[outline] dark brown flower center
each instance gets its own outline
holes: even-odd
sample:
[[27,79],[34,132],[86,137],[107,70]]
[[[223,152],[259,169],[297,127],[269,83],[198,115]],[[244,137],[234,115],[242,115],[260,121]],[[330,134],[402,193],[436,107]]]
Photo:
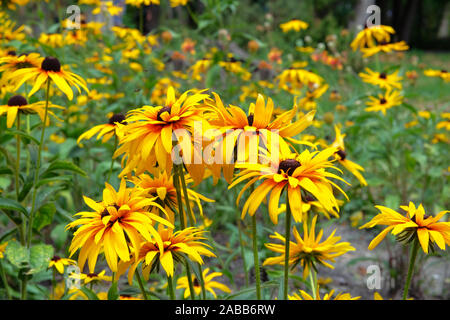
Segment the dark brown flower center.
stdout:
[[88,273],[86,276],[89,278],[94,278],[98,276],[98,274],[96,273]]
[[127,124],[123,121],[125,120],[125,116],[123,114],[119,113],[118,114],[114,114],[109,120],[109,124],[110,124],[114,125],[116,122],[121,123]]
[[21,95],[17,95],[12,97],[8,100],[8,106],[21,106],[26,105],[28,104],[26,99],[22,96]]
[[447,73],[448,71],[444,69],[440,71],[442,72],[440,73]]
[[54,57],[46,57],[42,63],[41,68],[46,71],[60,72],[61,70],[61,65],[58,59]]
[[380,104],[386,104],[387,102],[388,101],[384,98],[381,98],[380,100]]
[[252,126],[253,124],[254,119],[254,115],[252,114],[250,114],[247,118],[249,126]]
[[10,56],[16,56],[16,51],[12,50],[11,50],[7,52],[7,55]]
[[197,286],[201,286],[200,285],[199,281],[195,278],[194,277],[193,284],[193,285],[199,287]]
[[345,151],[341,150],[339,150],[335,153],[338,154],[342,161],[343,160],[346,158],[346,155]]
[[51,261],[55,261],[55,262],[60,260],[61,258],[59,256],[55,255],[51,260]]
[[278,172],[279,174],[283,172],[291,176],[295,169],[301,166],[300,162],[296,161],[298,160],[291,159],[287,159],[282,161],[281,161],[279,165]]
[[386,79],[387,77],[386,73],[380,73],[379,78],[382,79]]
[[167,106],[162,108],[158,111],[157,116],[157,120],[161,121],[165,121],[161,118],[161,114],[165,112],[171,113],[171,107]]

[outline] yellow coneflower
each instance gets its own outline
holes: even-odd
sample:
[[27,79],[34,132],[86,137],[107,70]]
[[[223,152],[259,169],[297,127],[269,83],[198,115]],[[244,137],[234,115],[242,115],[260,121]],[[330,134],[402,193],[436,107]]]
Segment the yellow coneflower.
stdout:
[[[216,300],[217,296],[214,289],[217,289],[227,293],[231,293],[231,290],[225,285],[216,281],[213,281],[214,278],[219,277],[224,274],[220,272],[215,272],[209,273],[210,269],[206,268],[202,273],[204,282],[205,289],[213,295]],[[184,299],[190,297],[190,290],[187,276],[182,276],[177,281],[177,285],[176,289],[184,289]],[[198,279],[192,274],[192,279],[194,290],[195,295],[199,296],[201,292],[202,288],[200,284]]]
[[385,116],[387,110],[393,107],[401,104],[403,100],[403,97],[399,91],[393,90],[387,90],[384,94],[380,94],[376,97],[371,96],[369,97],[370,101],[366,102],[367,108],[364,110],[370,112],[374,112],[381,111]]
[[[167,172],[163,171],[164,172],[159,172],[153,177],[145,173],[132,177],[131,181],[137,189],[144,191],[147,196],[152,198],[163,207],[164,207],[169,216],[169,220],[174,224],[174,212],[173,208],[178,208],[177,197],[177,191],[173,182],[173,176],[170,176]],[[200,214],[203,218],[203,209],[200,200],[210,202],[214,202],[214,200],[208,198],[190,189],[187,189],[189,200],[192,208],[196,203]],[[186,184],[192,183],[192,179],[189,177],[185,177]],[[184,192],[180,195],[184,203],[186,203],[184,196]]]
[[38,53],[23,54],[18,56],[11,50],[8,55],[4,57],[0,58],[0,72],[2,72],[2,76],[0,82],[0,84],[8,80],[11,74],[15,71],[24,68],[40,67],[41,63],[44,58]]
[[[304,233],[302,238],[294,226],[293,232],[296,242],[290,241],[289,252],[289,264],[293,267],[299,264],[303,267],[303,277],[306,278],[309,274],[311,268],[316,270],[316,265],[320,264],[332,269],[335,268],[328,262],[335,262],[334,258],[342,255],[349,251],[353,251],[356,249],[351,246],[349,242],[338,242],[342,238],[335,235],[336,230],[333,231],[327,239],[321,242],[323,234],[323,229],[316,236],[315,231],[317,216],[312,219],[311,227],[308,232],[307,223],[303,223],[303,229]],[[272,251],[281,254],[280,256],[268,258],[264,261],[263,265],[267,265],[284,264],[285,258],[285,244],[278,244],[269,243],[265,246]],[[276,232],[271,238],[280,240],[281,242],[285,243],[287,239]]]
[[350,293],[345,293],[339,292],[334,298],[333,296],[335,292],[335,290],[334,289],[324,295],[322,299],[319,292],[319,287],[318,285],[316,289],[317,295],[318,296],[314,298],[314,297],[302,290],[299,290],[299,293],[295,293],[291,296],[287,296],[289,300],[357,300],[361,298],[360,296],[354,297],[352,297]]
[[280,24],[280,27],[284,33],[288,32],[292,30],[298,32],[303,29],[307,29],[308,27],[308,23],[305,22],[298,19],[294,19],[284,23]]
[[189,0],[170,0],[170,3],[171,7],[184,6],[188,3]]
[[63,258],[60,257],[56,255],[53,257],[52,257],[48,266],[48,268],[55,267],[56,270],[61,274],[65,273],[64,272],[64,266],[69,265],[76,265],[76,261],[71,259]]
[[[22,95],[17,95],[10,98],[7,105],[0,105],[0,116],[6,113],[7,119],[7,127],[11,128],[15,121],[18,113],[29,114],[38,114],[41,120],[44,121],[45,113],[45,108],[46,102],[42,101],[30,104],[28,104],[27,100]],[[53,108],[64,109],[63,107],[49,103],[49,108]],[[48,114],[52,116],[58,120],[60,120],[52,111],[48,110]],[[46,125],[49,125],[50,121],[50,117],[47,117],[47,121]]]
[[184,253],[190,259],[200,264],[204,264],[201,256],[216,257],[208,248],[210,246],[203,242],[206,238],[203,237],[204,231],[194,227],[190,227],[185,229],[174,232],[172,228],[167,228],[159,227],[158,231],[160,240],[161,238],[163,243],[153,240],[141,243],[139,251],[134,262],[130,267],[128,274],[128,281],[131,284],[137,266],[142,262],[143,276],[147,279],[152,270],[159,267],[161,265],[168,277],[173,277],[174,271],[174,261],[182,261]]
[[396,31],[392,27],[384,25],[377,25],[369,27],[365,26],[365,28],[360,31],[350,45],[354,52],[358,49],[369,48],[373,48],[376,44],[376,40],[378,43],[385,42],[390,42],[391,36]]
[[76,213],[82,217],[66,225],[67,229],[82,225],[74,234],[69,250],[71,257],[79,248],[78,264],[81,270],[88,259],[89,269],[93,273],[99,252],[104,251],[107,263],[113,272],[117,272],[117,259],[119,258],[125,262],[130,260],[130,243],[136,255],[139,251],[142,237],[150,241],[155,241],[162,247],[162,241],[160,236],[153,225],[155,221],[172,228],[173,224],[157,215],[149,212],[149,208],[156,206],[163,211],[165,210],[151,198],[144,196],[141,191],[125,187],[127,183],[123,179],[117,192],[108,182],[103,192],[103,199],[100,203],[84,196],[85,203],[95,211]]
[[144,5],[146,6],[153,5],[160,5],[160,0],[125,0],[125,3],[136,7],[140,7]]
[[[134,170],[139,174],[147,170],[151,170],[156,161],[161,170],[170,170],[172,166],[172,150],[174,146],[172,136],[175,135],[183,150],[190,150],[192,139],[182,139],[187,137],[183,133],[191,134],[193,132],[194,122],[205,124],[201,102],[209,96],[201,91],[190,95],[191,91],[185,91],[177,100],[173,87],[168,87],[166,102],[164,106],[147,106],[129,111],[126,118],[127,125],[118,125],[121,132],[120,146],[115,153],[114,157],[125,154],[123,160],[125,164],[124,168],[121,174],[122,176]],[[195,179],[199,179],[203,178],[203,174],[196,174],[190,171],[191,177]],[[183,160],[185,164],[189,164],[193,161],[187,158],[187,154],[183,153]],[[187,166],[188,172],[192,166]]]
[[442,113],[441,116],[444,119],[436,124],[436,129],[440,129],[444,128],[445,130],[450,131],[450,113]]
[[427,69],[425,70],[424,71],[424,75],[428,76],[429,77],[438,77],[445,81],[446,82],[450,82],[450,72],[444,69],[439,70],[431,69]]
[[106,142],[117,133],[117,122],[124,125],[126,124],[125,119],[125,115],[118,113],[113,115],[109,120],[107,124],[103,124],[95,126],[82,134],[81,134],[77,140],[78,145],[83,139],[89,139],[93,137],[93,136],[97,134],[97,140],[102,139],[102,143]]
[[331,146],[339,149],[335,154],[335,158],[337,159],[339,163],[352,173],[359,181],[363,186],[368,186],[366,181],[360,172],[361,171],[365,171],[363,167],[347,159],[347,155],[345,151],[344,139],[347,134],[342,134],[339,128],[335,125],[335,139]]
[[433,243],[436,243],[440,249],[445,250],[447,245],[450,245],[450,222],[438,222],[448,211],[441,211],[435,217],[431,216],[425,215],[425,211],[421,203],[416,209],[414,203],[410,202],[408,206],[399,206],[406,212],[405,216],[389,208],[382,206],[374,206],[382,212],[375,216],[372,220],[360,227],[360,229],[365,228],[371,228],[377,225],[388,225],[380,234],[373,239],[369,245],[369,250],[374,249],[385,237],[390,232],[397,236],[399,241],[404,241],[409,242],[417,238],[424,252],[428,254],[429,248],[434,250]]
[[99,282],[104,281],[111,282],[113,277],[105,275],[106,271],[104,270],[99,273],[95,273],[93,272],[86,274],[82,273],[76,274],[78,273],[73,273],[68,276],[75,279],[83,280],[83,284],[85,285],[92,282]]
[[192,72],[192,76],[194,79],[199,81],[202,80],[203,76],[205,76],[207,71],[210,67],[212,63],[212,60],[208,59],[202,59],[197,61],[189,68]]
[[323,83],[324,79],[318,75],[310,71],[303,69],[297,69],[293,68],[284,70],[281,74],[277,76],[279,82],[279,86],[282,87],[289,83],[292,87],[296,88],[300,88],[307,85],[314,84],[319,85]]
[[51,79],[60,90],[67,96],[69,100],[73,100],[73,92],[71,86],[75,86],[81,93],[80,87],[89,92],[88,88],[86,86],[86,82],[79,76],[71,72],[64,69],[57,58],[53,57],[46,57],[42,62],[40,67],[24,68],[17,70],[10,74],[9,79],[13,81],[17,81],[16,90],[24,83],[29,80],[33,80],[34,82],[33,86],[28,95],[30,98],[36,91],[40,89],[47,80]]
[[384,52],[388,53],[394,51],[405,51],[409,49],[409,47],[404,40],[399,42],[393,43],[381,43],[375,46],[361,49],[363,53],[363,57],[367,58],[368,57],[372,56],[380,52]]
[[379,86],[381,89],[385,89],[389,90],[394,88],[400,90],[402,87],[401,80],[404,79],[400,76],[398,76],[398,70],[391,74],[387,74],[383,72],[381,73],[373,71],[368,68],[365,68],[366,73],[359,73],[359,77],[360,76],[364,82],[375,85]]
[[[240,162],[257,162],[251,159],[251,150],[257,148],[262,143],[266,149],[270,149],[274,139],[278,139],[279,144],[286,145],[286,141],[294,143],[305,143],[292,138],[305,129],[310,125],[315,114],[314,110],[301,117],[297,121],[293,120],[297,113],[297,107],[283,113],[274,120],[272,118],[274,107],[272,99],[268,97],[266,105],[263,95],[258,94],[256,102],[250,104],[248,115],[240,107],[232,105],[225,107],[219,96],[214,92],[215,103],[207,103],[214,110],[210,115],[209,121],[211,125],[215,126],[220,134],[224,135],[224,139],[217,144],[216,152],[222,152],[224,167],[224,176],[227,181],[231,182],[234,166],[234,157]],[[226,152],[229,150],[234,150],[235,146],[238,152]],[[220,168],[213,168],[213,170],[218,169],[217,175],[220,175]]]

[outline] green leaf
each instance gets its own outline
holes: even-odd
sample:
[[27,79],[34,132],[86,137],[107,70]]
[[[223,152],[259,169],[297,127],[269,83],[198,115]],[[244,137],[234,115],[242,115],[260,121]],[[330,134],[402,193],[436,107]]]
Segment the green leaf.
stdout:
[[39,231],[44,227],[48,225],[53,221],[53,217],[56,211],[55,204],[51,202],[50,202],[41,206],[38,210],[33,224],[33,228],[34,228],[38,231]]
[[96,293],[84,286],[79,289],[87,296],[89,300],[100,300],[96,294]]
[[5,198],[0,198],[0,208],[3,209],[8,210],[12,210],[23,213],[26,216],[28,216],[28,213],[25,207],[24,207],[18,202],[14,200]]
[[109,290],[108,291],[108,296],[107,294],[108,300],[118,300],[119,296],[118,289],[118,282],[116,281],[114,281],[111,286]]
[[43,244],[39,244],[30,248],[30,262],[31,268],[29,272],[30,274],[39,272],[45,270],[48,266],[50,260],[53,256],[54,250],[52,246]]
[[7,246],[5,250],[6,256],[9,262],[18,268],[22,268],[24,265],[28,265],[30,257],[29,256],[29,252],[27,248],[23,246],[18,242],[14,240],[13,241],[9,241]]
[[404,107],[408,109],[415,114],[417,114],[418,113],[415,107],[407,103],[403,102],[402,105]]
[[13,174],[13,171],[9,168],[5,166],[1,166],[3,167],[0,167],[0,174]]
[[29,142],[27,140],[32,140],[34,143],[39,144],[39,141],[35,138],[28,134],[22,131],[11,129],[9,129],[3,134],[8,135],[18,135],[25,139],[25,142]]
[[53,227],[51,232],[50,235],[51,239],[53,240],[54,244],[57,248],[62,248],[62,247],[67,239],[69,232],[66,232],[65,227],[66,224],[65,223],[63,224],[58,224],[57,226]]
[[79,174],[83,176],[87,176],[87,174],[80,168],[71,162],[69,161],[61,160],[57,160],[53,162],[52,162],[48,168],[42,175],[43,179],[44,178],[49,174],[55,171],[61,170],[70,171]]

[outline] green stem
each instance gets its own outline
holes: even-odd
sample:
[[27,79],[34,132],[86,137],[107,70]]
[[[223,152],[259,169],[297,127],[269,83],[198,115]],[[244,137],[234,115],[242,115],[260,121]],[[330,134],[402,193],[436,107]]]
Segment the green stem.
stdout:
[[202,265],[199,262],[198,264],[199,274],[200,278],[200,282],[202,293],[202,299],[205,300],[206,300],[206,290],[204,281]]
[[[173,178],[174,186],[176,189],[177,198],[180,223],[181,230],[186,229],[186,223],[184,217],[183,203],[182,201],[181,188],[180,184],[181,184],[182,167],[180,169],[180,165],[174,165],[174,176]],[[185,264],[186,274],[191,294],[190,296],[192,300],[195,300],[195,293],[193,284],[191,274],[189,263],[185,260]]]
[[[21,139],[19,135],[17,135],[16,138],[16,152],[15,175],[15,181],[16,195],[16,199],[19,203],[20,187],[19,176],[20,168],[21,146]],[[24,245],[26,244],[26,237],[25,239],[26,231],[26,221],[27,217],[23,214],[22,223],[20,228],[18,228],[21,244]],[[16,117],[17,122],[16,126],[18,131],[20,131],[20,126],[21,122],[20,117],[20,109],[17,114],[17,119]]]
[[[114,164],[115,160],[116,159],[112,156],[110,167],[107,178],[107,183],[109,183],[113,169]],[[113,154],[113,156],[117,148],[118,144],[118,139],[116,134],[114,134],[114,140],[115,138]]]
[[311,268],[309,274],[311,289],[314,301],[315,300],[317,300],[317,290],[316,292],[317,285],[316,281],[315,272],[313,268]]
[[[236,210],[237,214],[237,220],[239,236],[239,240],[240,246],[241,256],[243,263],[244,274],[245,280],[245,286],[248,287],[249,283],[249,278],[247,270],[247,266],[245,258],[245,248],[242,235],[243,232],[242,227],[242,223],[240,215],[240,211]],[[236,194],[235,197],[236,199]]]
[[184,197],[186,206],[187,208],[187,215],[191,226],[195,225],[194,224],[195,218],[190,205],[189,201],[189,197],[186,184],[183,165],[178,165],[178,170]]
[[417,234],[412,245],[410,255],[409,267],[404,290],[403,295],[403,300],[406,300],[408,296],[408,293],[414,269],[415,261],[418,253],[419,247],[419,242]]
[[168,283],[168,287],[169,295],[171,300],[176,300],[175,292],[173,286],[173,278],[170,276],[167,277]]
[[57,269],[53,268],[52,273],[52,281],[51,294],[51,298],[52,300],[56,300],[55,297],[56,278],[56,270]]
[[143,283],[138,270],[137,271],[137,268],[135,273],[139,286],[144,298],[144,300],[149,300],[144,287],[143,284]]
[[49,78],[47,81],[46,99],[45,110],[43,124],[38,151],[37,163],[36,165],[34,179],[33,188],[32,203],[31,210],[29,214],[28,236],[27,243],[27,247],[30,247],[31,243],[32,233],[32,229],[34,214],[35,207],[36,203],[37,187],[38,180],[41,163],[41,155],[43,147],[44,141],[45,131],[48,114],[49,97],[50,85],[51,82]]
[[261,300],[261,287],[260,274],[259,259],[258,252],[257,239],[256,218],[256,214],[255,214],[251,217],[252,223],[252,232],[254,263],[255,270],[256,288],[256,294],[257,300]]
[[283,296],[284,300],[288,300],[289,268],[290,245],[290,240],[291,218],[291,211],[289,203],[289,199],[287,189],[286,192],[286,210],[285,233],[285,248],[284,271],[284,289]]
[[9,290],[9,286],[7,280],[6,274],[3,267],[1,258],[0,261],[0,274],[2,281],[3,282],[6,294],[8,300],[11,300],[11,295]]

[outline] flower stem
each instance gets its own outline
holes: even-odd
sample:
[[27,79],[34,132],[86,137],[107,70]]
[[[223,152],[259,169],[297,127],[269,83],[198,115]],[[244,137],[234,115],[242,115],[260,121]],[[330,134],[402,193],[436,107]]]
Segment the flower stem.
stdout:
[[36,165],[34,179],[33,188],[32,203],[31,210],[29,214],[28,236],[27,243],[27,247],[30,247],[31,243],[33,221],[36,202],[37,189],[37,185],[38,181],[40,168],[41,164],[41,155],[43,147],[44,141],[45,131],[48,114],[49,97],[50,85],[51,81],[49,78],[47,81],[46,100],[44,117],[43,121],[43,125],[38,151],[37,163]]
[[[113,169],[114,164],[115,160],[114,157],[112,155],[111,163],[107,178],[107,183],[109,183]],[[115,138],[113,154],[114,155],[115,152],[117,148],[118,144],[118,139],[116,134],[114,134],[114,138]]]
[[[245,280],[245,286],[248,287],[249,283],[249,278],[247,270],[247,266],[245,258],[245,248],[243,239],[242,234],[243,232],[242,227],[242,223],[239,210],[236,210],[237,216],[237,220],[239,236],[239,241],[241,254],[241,258],[243,263],[244,274]],[[236,191],[235,193],[235,199],[237,196]]]
[[413,243],[411,248],[409,265],[408,272],[404,289],[403,296],[403,300],[406,300],[408,296],[408,293],[414,269],[415,261],[418,253],[419,247],[419,245],[418,236],[416,236]]
[[195,225],[194,224],[195,218],[193,214],[191,206],[189,202],[189,197],[186,184],[183,165],[179,165],[178,169],[179,171],[179,177],[181,182],[181,186],[182,188],[186,206],[187,208],[187,215],[191,226]]
[[[178,165],[174,165],[174,175],[173,179],[176,190],[178,206],[180,225],[181,230],[186,229],[186,223],[184,217],[184,213],[182,199],[181,188],[180,183],[181,185],[181,175],[183,174],[183,170],[182,166]],[[191,300],[195,300],[194,286],[193,285],[189,263],[185,259],[185,265],[186,273],[191,294]]]
[[144,300],[149,300],[144,288],[143,283],[138,270],[136,268],[136,270],[135,274],[141,291],[143,295]]
[[313,268],[311,268],[309,274],[311,289],[314,301],[315,300],[317,300],[317,290],[316,292],[317,284],[316,279],[315,272]]
[[256,294],[257,300],[261,300],[261,288],[259,260],[258,252],[257,239],[256,218],[256,214],[254,214],[251,219],[252,221],[252,232],[254,263],[255,270],[256,290]]
[[9,286],[7,280],[6,274],[3,267],[1,258],[0,261],[0,274],[2,281],[3,282],[6,294],[8,300],[11,300],[11,295],[9,290]]
[[57,269],[53,268],[52,273],[52,279],[51,296],[51,300],[56,300],[55,295],[56,279],[56,270]]
[[206,291],[204,279],[203,274],[202,264],[198,263],[199,274],[200,278],[200,282],[202,293],[202,299],[205,300],[206,300]]
[[168,287],[169,295],[171,300],[176,300],[176,298],[173,286],[173,278],[170,276],[167,277],[168,283]]
[[[21,146],[21,139],[19,134],[17,134],[16,137],[16,152],[15,175],[15,181],[16,195],[16,199],[19,203],[20,187],[19,176],[20,168]],[[26,222],[27,216],[23,215],[21,227],[19,228],[18,228],[21,244],[24,245],[26,244],[26,237],[25,239],[26,231]],[[17,119],[16,117],[17,122],[16,127],[17,127],[17,131],[20,131],[20,126],[21,122],[20,117],[20,109],[17,114]]]
[[286,210],[285,233],[285,248],[284,271],[284,288],[283,296],[284,300],[288,300],[289,268],[290,245],[290,240],[291,218],[291,211],[289,203],[289,199],[287,189],[286,192]]

